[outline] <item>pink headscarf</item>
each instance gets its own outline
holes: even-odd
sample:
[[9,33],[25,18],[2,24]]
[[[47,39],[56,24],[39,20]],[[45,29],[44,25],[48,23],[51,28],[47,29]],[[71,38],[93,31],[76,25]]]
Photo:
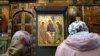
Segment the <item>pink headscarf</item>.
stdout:
[[26,46],[30,46],[32,43],[32,39],[31,41],[30,34],[28,32],[24,31],[18,31],[13,35],[12,40],[12,42],[15,42],[16,40],[20,40],[21,43]]

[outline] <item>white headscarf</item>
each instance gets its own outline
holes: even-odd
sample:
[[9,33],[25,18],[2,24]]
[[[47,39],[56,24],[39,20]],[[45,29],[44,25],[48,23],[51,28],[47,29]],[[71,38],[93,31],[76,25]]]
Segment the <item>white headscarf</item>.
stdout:
[[69,25],[69,26],[68,30],[70,35],[72,35],[76,33],[77,33],[77,29],[80,29],[81,26],[81,30],[84,31],[88,31],[88,29],[85,23],[81,21],[78,22],[76,21]]

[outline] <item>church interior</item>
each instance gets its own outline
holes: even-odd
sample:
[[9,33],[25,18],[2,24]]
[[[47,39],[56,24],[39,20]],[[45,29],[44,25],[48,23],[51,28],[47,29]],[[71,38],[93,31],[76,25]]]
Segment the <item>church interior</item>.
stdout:
[[[55,56],[55,52],[58,45],[60,45],[61,42],[69,35],[68,30],[69,24],[70,24],[74,21],[76,16],[80,16],[82,21],[84,21],[88,27],[90,33],[91,32],[92,32],[100,34],[100,0],[0,0],[0,54],[1,54],[5,53],[8,49],[11,43],[12,39],[12,38],[15,33],[16,32],[20,30],[27,31],[30,35],[32,41],[31,52],[30,50],[31,54],[28,56]],[[49,25],[52,24],[54,29],[54,31],[52,28],[52,32],[50,32]],[[61,33],[58,32],[61,30]]]

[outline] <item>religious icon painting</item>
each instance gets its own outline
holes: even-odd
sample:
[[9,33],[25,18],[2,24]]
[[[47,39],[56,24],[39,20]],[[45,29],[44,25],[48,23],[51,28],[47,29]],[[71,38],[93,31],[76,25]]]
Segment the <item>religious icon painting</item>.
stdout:
[[83,13],[82,6],[69,6],[68,10],[68,14],[70,22],[71,24],[74,20],[75,22],[75,17],[78,16],[80,16],[83,21]]
[[38,17],[38,45],[41,46],[56,46],[60,44],[64,39],[64,25],[63,18],[64,18],[62,14],[39,14]]

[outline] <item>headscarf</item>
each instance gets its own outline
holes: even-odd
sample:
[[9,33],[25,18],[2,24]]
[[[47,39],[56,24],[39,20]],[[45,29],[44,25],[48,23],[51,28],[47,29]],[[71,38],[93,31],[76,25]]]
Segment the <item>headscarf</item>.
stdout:
[[[15,56],[30,56],[31,54],[31,52],[32,40],[29,33],[26,31],[21,31],[23,30],[19,31],[15,32],[15,33],[12,38],[11,44],[11,48],[10,46],[9,50],[14,50],[16,52],[12,53],[14,52],[10,53]],[[21,53],[18,52],[19,50],[20,52]],[[21,46],[23,47],[18,47]],[[16,46],[16,47],[15,48],[15,46]],[[17,49],[17,50],[16,51],[16,49]],[[16,55],[16,53],[17,53],[17,54]]]
[[27,31],[18,31],[13,35],[12,40],[12,42],[17,42],[15,41],[20,40],[21,44],[25,45],[26,46],[30,46],[32,42],[30,35]]
[[69,26],[68,30],[70,35],[72,35],[78,32],[78,30],[84,31],[88,31],[88,29],[85,23],[81,21],[78,22],[76,21],[71,24]]

